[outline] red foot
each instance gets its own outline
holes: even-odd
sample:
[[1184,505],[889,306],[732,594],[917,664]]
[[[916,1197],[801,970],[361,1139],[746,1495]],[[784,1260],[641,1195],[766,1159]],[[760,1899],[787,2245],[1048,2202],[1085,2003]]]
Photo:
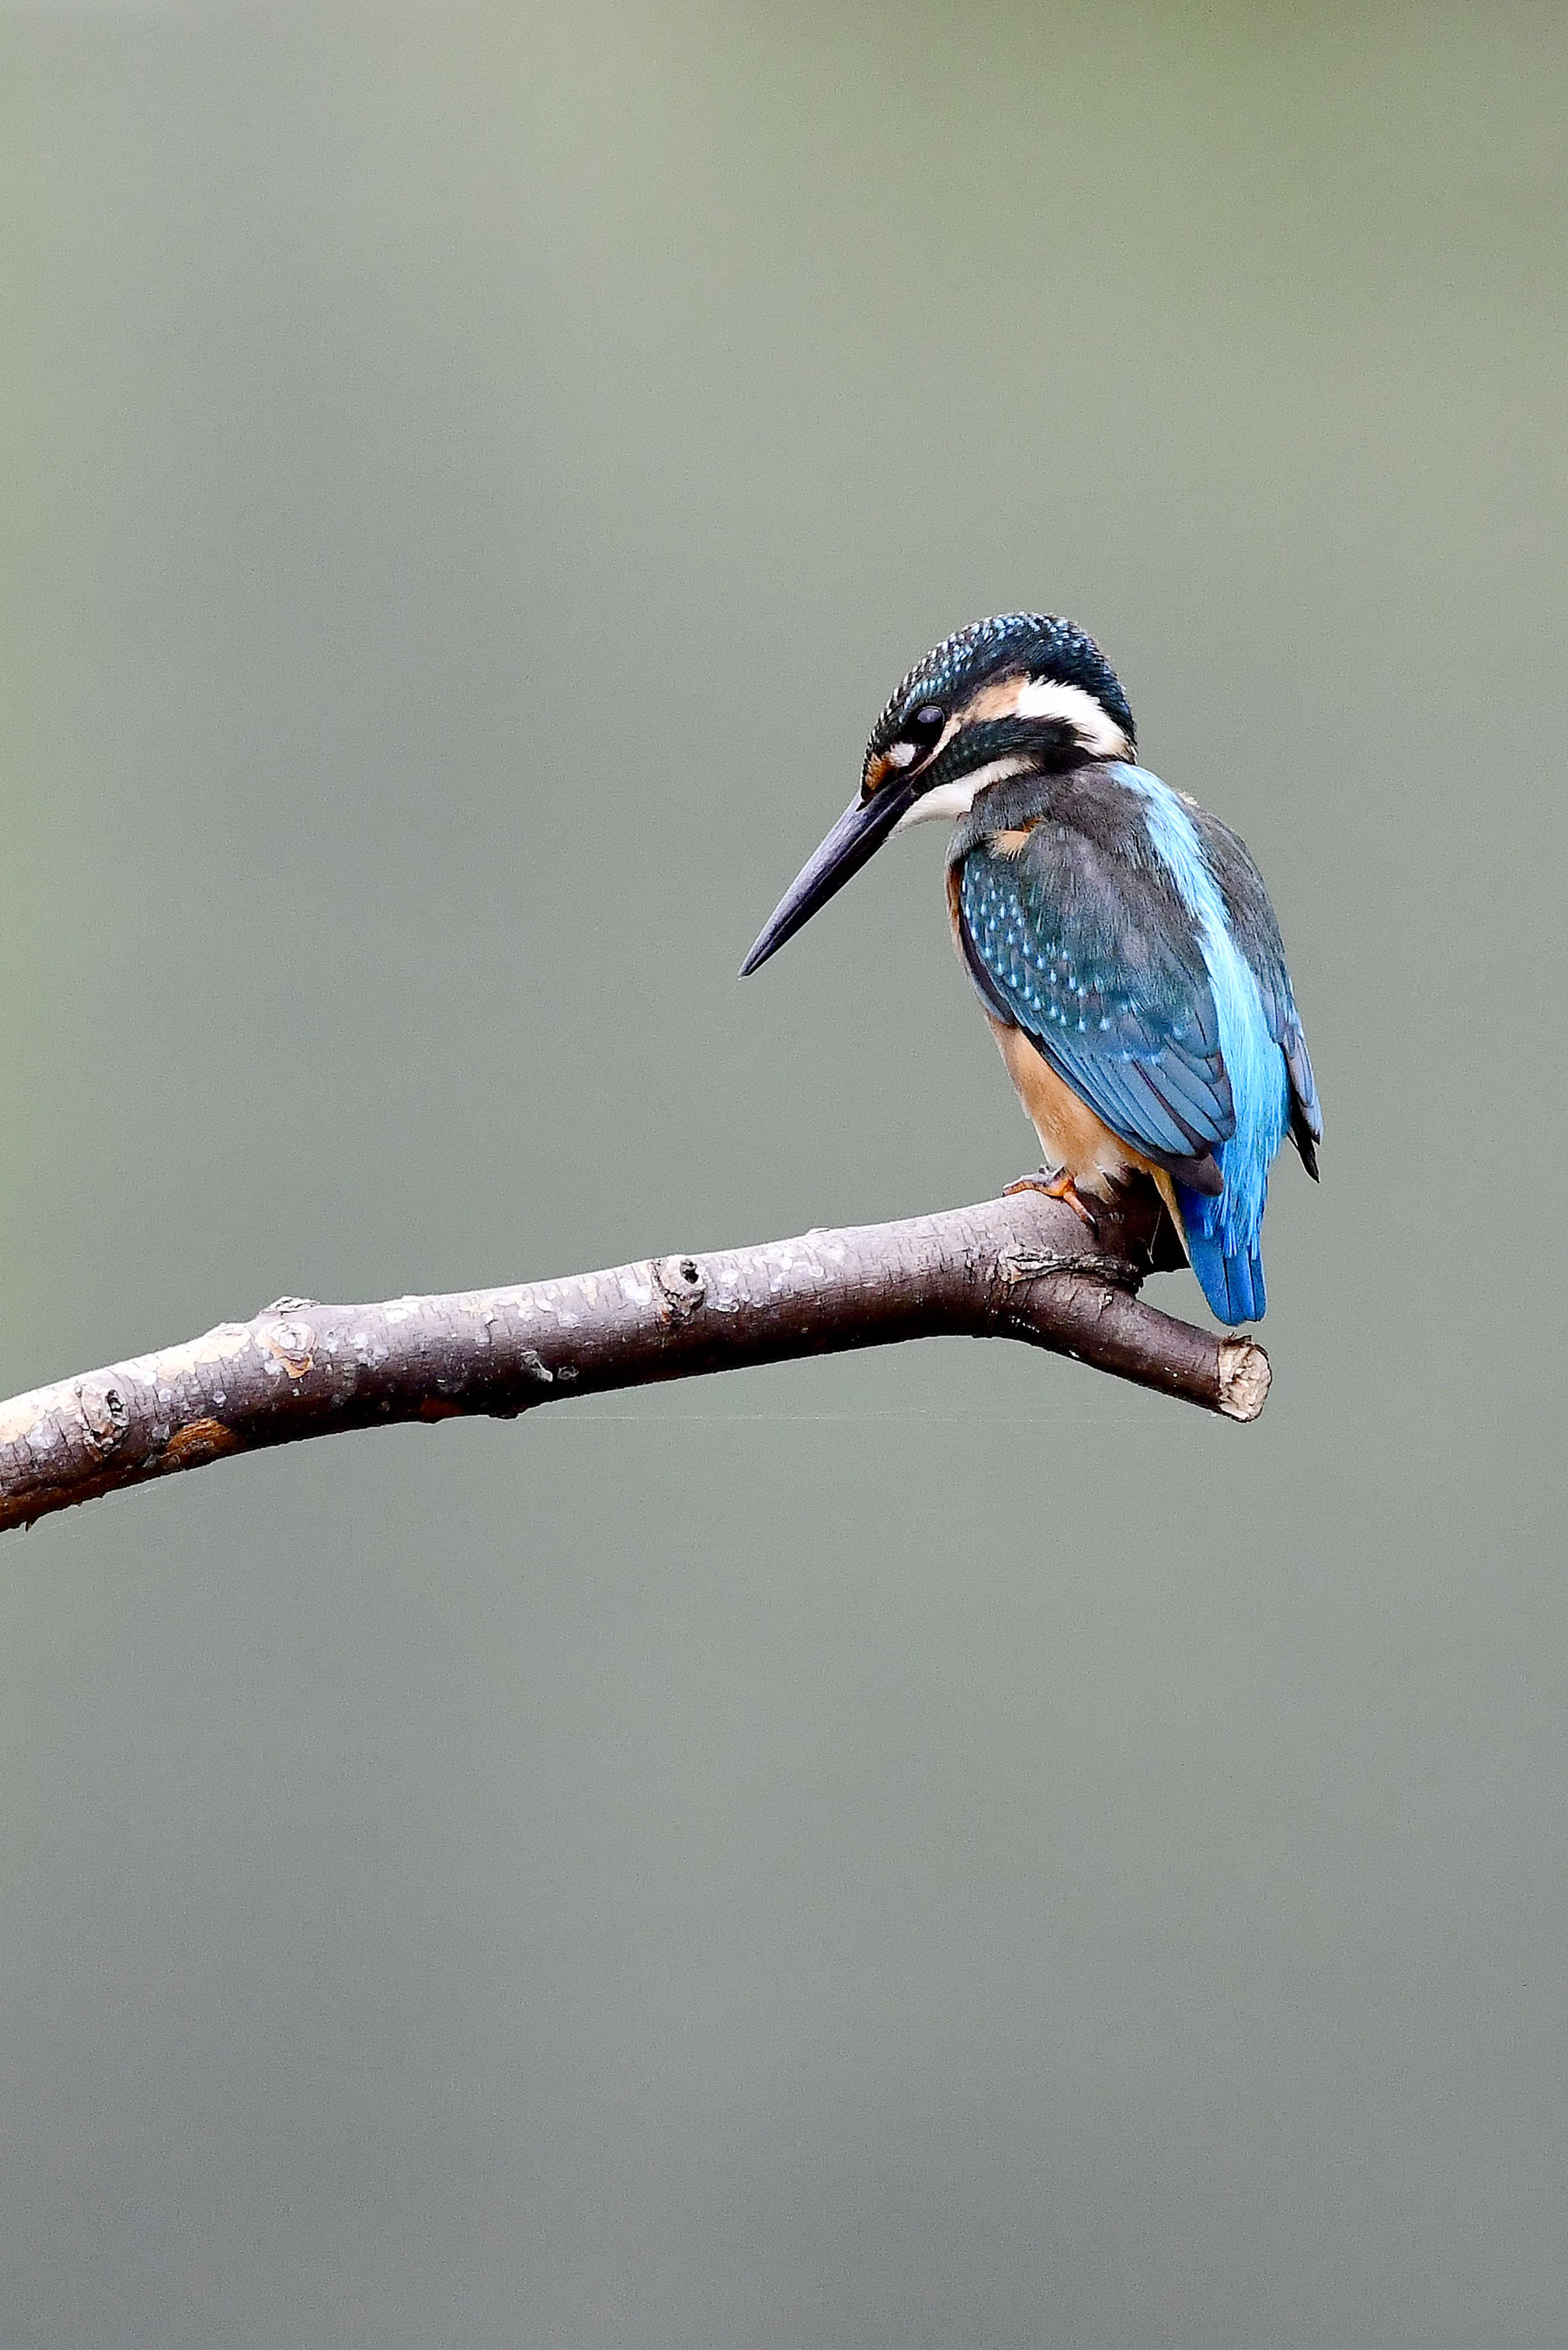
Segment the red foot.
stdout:
[[1033,1190],[1069,1204],[1096,1237],[1098,1230],[1097,1220],[1094,1210],[1079,1192],[1070,1173],[1064,1168],[1052,1176],[1044,1170],[1020,1178],[1005,1186],[1002,1196],[1010,1196]]

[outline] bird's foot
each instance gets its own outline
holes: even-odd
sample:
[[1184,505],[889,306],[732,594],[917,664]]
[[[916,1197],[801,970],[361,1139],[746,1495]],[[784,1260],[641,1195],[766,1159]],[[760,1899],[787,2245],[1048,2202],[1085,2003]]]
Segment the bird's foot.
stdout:
[[1098,1221],[1094,1210],[1078,1191],[1072,1176],[1065,1169],[1052,1171],[1044,1168],[1034,1173],[1023,1177],[1004,1186],[1002,1197],[1034,1190],[1047,1197],[1064,1201],[1073,1209],[1094,1234],[1098,1238]]

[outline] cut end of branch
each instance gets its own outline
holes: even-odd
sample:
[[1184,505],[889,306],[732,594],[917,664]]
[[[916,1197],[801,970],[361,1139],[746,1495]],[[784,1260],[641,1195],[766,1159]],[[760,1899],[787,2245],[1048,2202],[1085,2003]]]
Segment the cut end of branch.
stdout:
[[1243,1337],[1223,1339],[1219,1346],[1219,1407],[1221,1413],[1241,1422],[1252,1421],[1261,1414],[1267,1399],[1272,1376],[1267,1354],[1253,1339]]

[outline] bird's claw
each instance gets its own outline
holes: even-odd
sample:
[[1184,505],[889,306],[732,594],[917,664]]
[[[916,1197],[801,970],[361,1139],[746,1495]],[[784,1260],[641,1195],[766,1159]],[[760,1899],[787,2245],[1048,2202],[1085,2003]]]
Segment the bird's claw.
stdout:
[[1003,1197],[1033,1191],[1069,1205],[1097,1239],[1098,1222],[1095,1211],[1079,1192],[1070,1173],[1064,1169],[1053,1172],[1044,1168],[1036,1172],[1018,1179],[1003,1187]]

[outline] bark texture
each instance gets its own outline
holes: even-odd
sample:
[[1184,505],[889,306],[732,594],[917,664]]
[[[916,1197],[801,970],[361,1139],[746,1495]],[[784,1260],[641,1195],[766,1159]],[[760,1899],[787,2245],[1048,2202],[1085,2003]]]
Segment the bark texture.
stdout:
[[1157,1236],[1147,1204],[1133,1196],[1102,1217],[1096,1236],[1066,1204],[1028,1192],[903,1222],[829,1231],[742,1249],[661,1257],[594,1273],[512,1286],[352,1306],[284,1296],[246,1322],[223,1324],[201,1337],[27,1393],[0,1406],[0,1528],[16,1526],[115,1490],[248,1451],[349,1430],[469,1414],[506,1417],[586,1394],[790,1358],[947,1335],[1015,1337],[1241,1421],[1258,1417],[1269,1389],[1268,1358],[1251,1338],[1201,1330],[1146,1305],[1136,1295]]

